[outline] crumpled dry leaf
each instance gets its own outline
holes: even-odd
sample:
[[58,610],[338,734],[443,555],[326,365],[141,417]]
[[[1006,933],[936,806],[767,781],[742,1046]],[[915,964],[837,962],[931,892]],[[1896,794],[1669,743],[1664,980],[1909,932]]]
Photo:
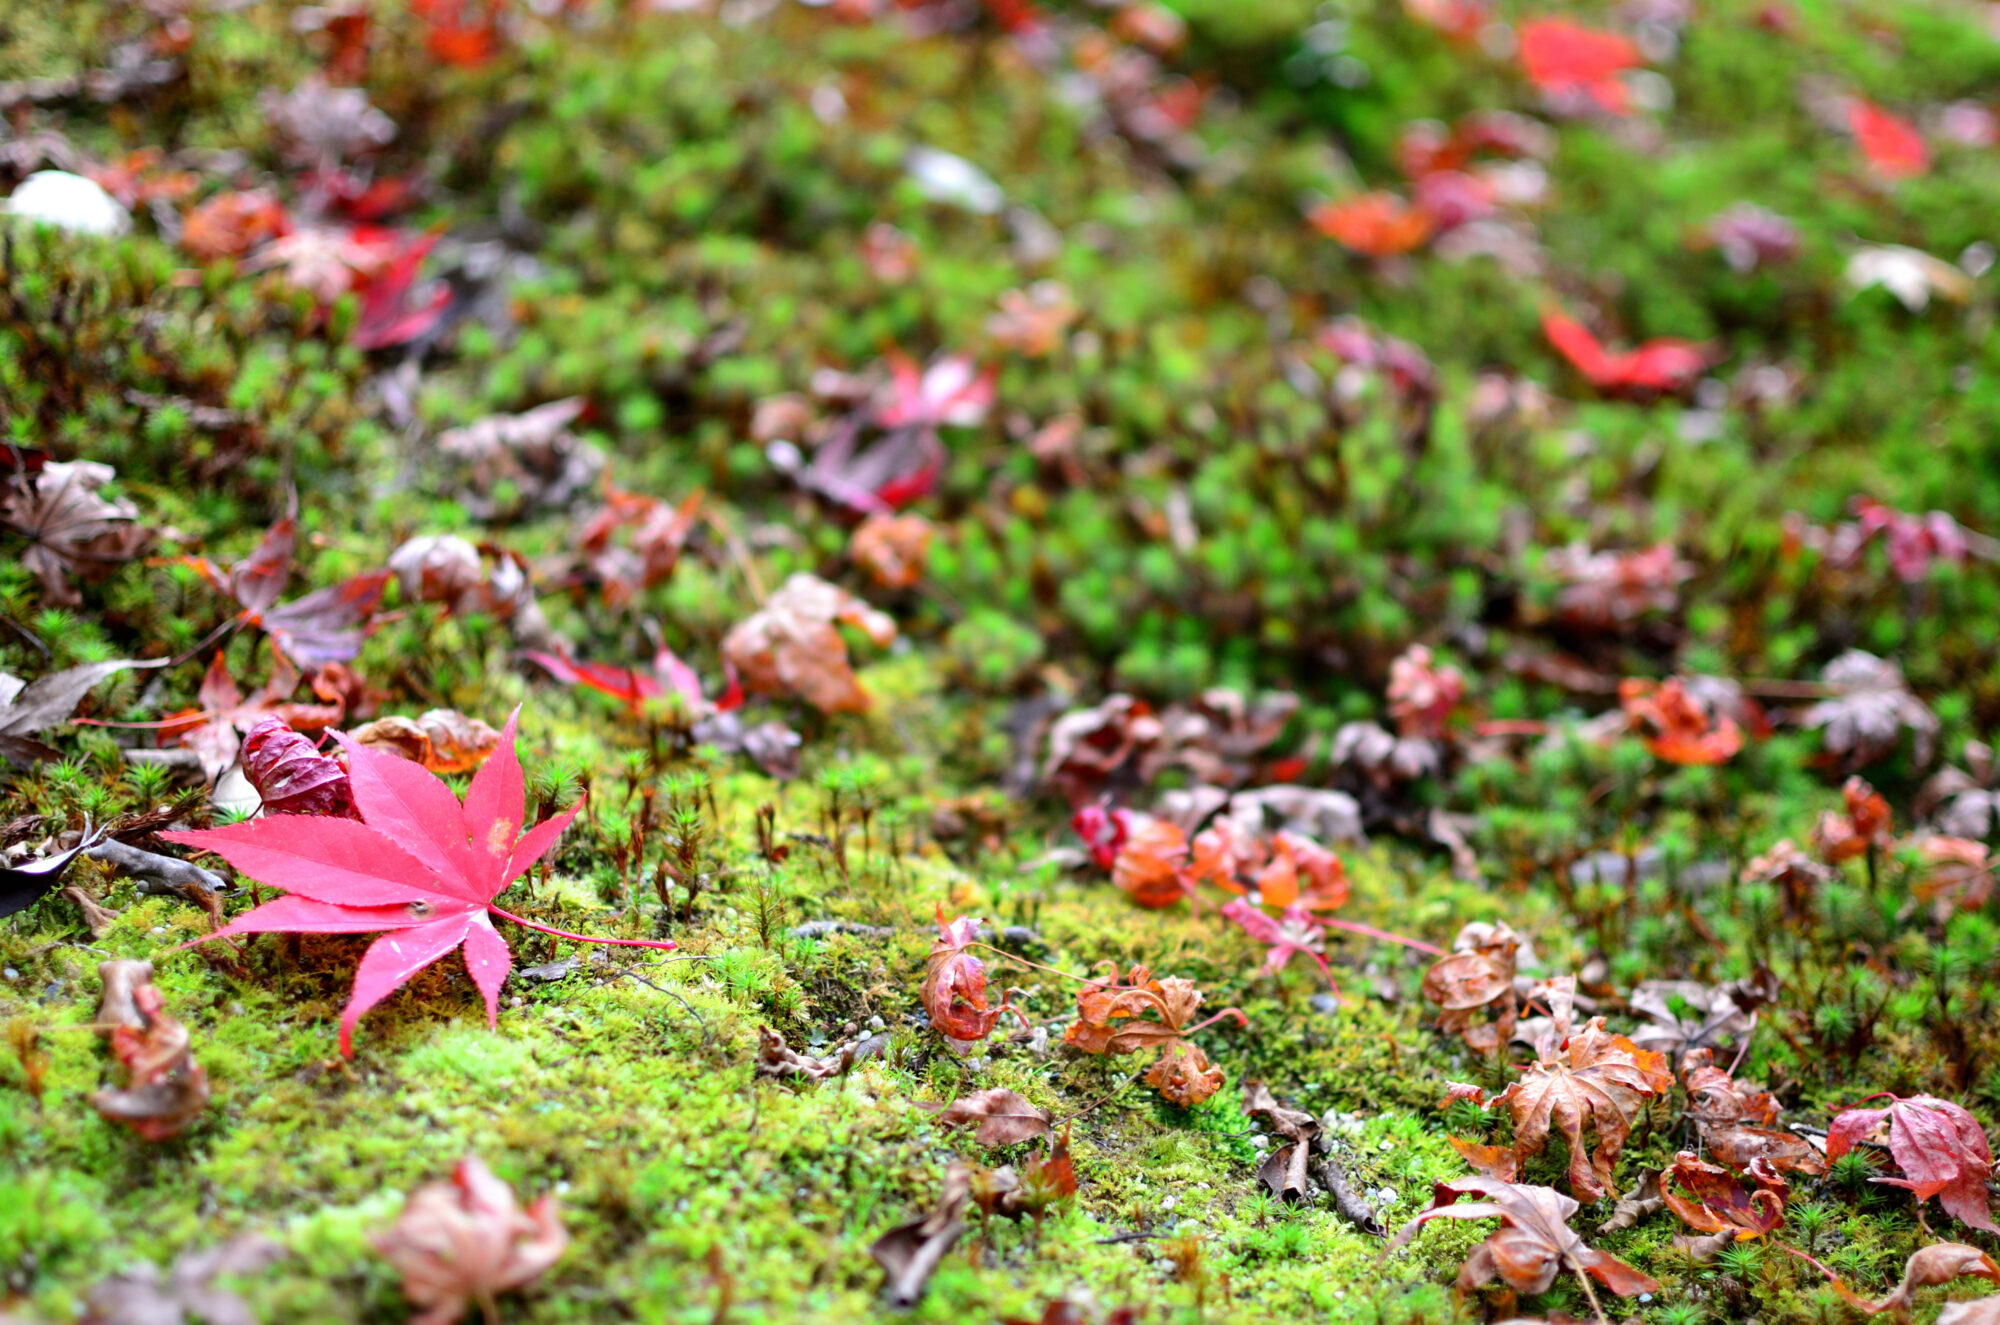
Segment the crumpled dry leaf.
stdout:
[[1948,765],[1926,781],[1917,799],[1918,814],[1934,817],[1934,828],[1943,835],[1976,840],[1987,838],[2000,824],[2000,762],[1989,743],[1967,739],[1963,753],[1964,768]]
[[1214,1095],[1226,1081],[1221,1069],[1211,1064],[1200,1047],[1183,1040],[1170,1042],[1143,1078],[1169,1102],[1183,1108],[1195,1107]]
[[1233,1017],[1246,1026],[1248,1020],[1238,1008],[1225,1008],[1199,1023],[1189,1024],[1204,998],[1191,981],[1181,977],[1154,979],[1144,967],[1134,966],[1122,983],[1114,965],[1109,977],[1090,980],[1077,994],[1078,1019],[1065,1031],[1064,1042],[1089,1054],[1130,1054],[1158,1048],[1166,1052],[1147,1074],[1147,1081],[1176,1103],[1189,1107],[1210,1097],[1223,1083],[1223,1075],[1197,1050],[1192,1056],[1182,1051],[1183,1038],[1223,1018]]
[[1455,1136],[1447,1136],[1448,1142],[1475,1171],[1483,1176],[1505,1182],[1514,1182],[1518,1179],[1519,1162],[1515,1153],[1510,1147],[1486,1144]]
[[[2000,1265],[1978,1248],[1948,1241],[1923,1247],[1909,1257],[1901,1280],[1893,1291],[1878,1301],[1863,1300],[1840,1284],[1835,1285],[1849,1304],[1870,1316],[1890,1311],[1907,1314],[1914,1306],[1916,1290],[1945,1284],[1963,1277],[1977,1277],[2000,1283]],[[1962,1325],[1973,1325],[1991,1318],[2000,1310],[2000,1295],[1990,1295],[1972,1302],[1948,1304],[1938,1318],[1940,1325],[1948,1325],[1955,1319]]]
[[1619,682],[1619,699],[1632,730],[1641,735],[1650,752],[1657,758],[1676,765],[1707,766],[1726,762],[1742,748],[1742,732],[1733,717],[1712,713],[1676,678],[1657,683],[1640,678],[1625,678]]
[[760,609],[731,629],[722,643],[722,655],[752,694],[795,694],[826,713],[866,711],[872,701],[851,668],[846,644],[835,625],[840,622],[857,627],[879,646],[886,647],[896,636],[895,622],[850,593],[813,575],[796,572]]
[[1825,749],[1849,772],[1893,754],[1906,727],[1913,735],[1912,758],[1918,767],[1929,765],[1940,723],[1935,714],[1910,691],[1901,668],[1895,662],[1852,648],[1828,663],[1820,679],[1834,695],[1805,709],[1797,719],[1802,727],[1822,730]]
[[1775,842],[1772,847],[1747,863],[1741,876],[1743,882],[1762,882],[1776,884],[1782,891],[1789,914],[1797,916],[1806,914],[1818,889],[1833,877],[1833,871],[1796,846],[1788,837]]
[[548,625],[536,600],[530,570],[522,556],[492,543],[475,544],[457,535],[416,536],[399,546],[386,564],[397,580],[404,599],[410,602],[439,603],[456,616],[479,614],[508,622],[516,638],[535,645],[551,636]]
[[[1472,1050],[1491,1057],[1512,1037],[1519,1007],[1515,986],[1515,967],[1522,940],[1504,923],[1464,927],[1454,941],[1454,951],[1434,964],[1423,977],[1422,995],[1441,1009],[1437,1028],[1444,1034],[1458,1034]],[[1475,1023],[1475,1013],[1488,1012],[1490,1020]]]
[[395,1224],[370,1239],[378,1252],[403,1274],[405,1296],[423,1310],[410,1325],[452,1325],[477,1302],[489,1320],[497,1318],[496,1295],[523,1287],[545,1274],[564,1254],[569,1242],[553,1194],[544,1194],[523,1211],[510,1187],[471,1154],[457,1164],[450,1182],[426,1183],[410,1195]]
[[450,709],[431,709],[413,719],[397,716],[379,719],[356,728],[349,737],[356,744],[417,763],[433,773],[448,774],[469,772],[478,769],[499,747],[502,735],[484,722]]
[[1692,1152],[1681,1150],[1668,1170],[1660,1192],[1665,1204],[1689,1227],[1703,1234],[1719,1235],[1719,1242],[1691,1247],[1699,1261],[1709,1258],[1703,1253],[1731,1242],[1757,1239],[1769,1233],[1783,1221],[1789,1185],[1761,1160],[1752,1166],[1750,1176],[1755,1188],[1746,1191],[1728,1169],[1703,1162]]
[[1309,1165],[1314,1141],[1322,1129],[1312,1114],[1280,1105],[1262,1081],[1246,1081],[1244,1088],[1243,1113],[1264,1120],[1286,1143],[1272,1152],[1259,1168],[1258,1176],[1272,1196],[1288,1202],[1301,1203],[1310,1201]]
[[1871,850],[1886,850],[1890,844],[1893,824],[1891,809],[1886,800],[1860,777],[1849,777],[1842,789],[1845,813],[1823,813],[1815,825],[1814,845],[1826,863],[1835,864],[1865,855]]
[[1774,1126],[1780,1113],[1775,1098],[1757,1084],[1737,1081],[1726,1071],[1714,1065],[1712,1049],[1688,1050],[1682,1060],[1683,1082],[1690,1100],[1686,1116],[1694,1122],[1712,1158],[1735,1171],[1748,1171],[1752,1164],[1761,1161],[1777,1171],[1815,1176],[1826,1171],[1823,1155],[1807,1139]]
[[186,1254],[177,1260],[163,1281],[159,1268],[145,1261],[102,1282],[91,1291],[80,1325],[213,1325],[257,1325],[257,1316],[238,1295],[215,1284],[218,1277],[249,1275],[282,1259],[288,1253],[280,1244],[259,1235],[245,1234],[202,1252]]
[[491,415],[440,434],[436,443],[440,453],[463,468],[468,485],[457,497],[473,516],[488,521],[507,513],[495,490],[504,483],[511,487],[517,507],[533,510],[563,510],[596,483],[605,471],[606,459],[601,449],[569,431],[589,403],[581,396],[550,402],[518,414]]
[[616,489],[607,483],[602,506],[585,520],[578,534],[578,546],[591,573],[601,582],[606,601],[614,606],[630,600],[645,590],[667,581],[700,521],[700,508],[706,494],[701,488],[693,491],[677,506],[644,494]]
[[952,1040],[967,1042],[985,1039],[1008,1011],[1027,1020],[1010,1002],[1014,990],[1004,990],[1000,1006],[988,1007],[985,964],[968,950],[978,932],[978,918],[966,915],[947,923],[941,903],[936,911],[939,933],[928,956],[926,974],[920,996],[934,1027]]
[[[1484,1177],[1472,1177],[1435,1185],[1433,1205],[1407,1223],[1390,1244],[1390,1250],[1406,1245],[1432,1219],[1501,1219],[1504,1226],[1476,1248],[1461,1267],[1457,1282],[1460,1290],[1468,1293],[1497,1278],[1519,1292],[1535,1294],[1547,1291],[1563,1268],[1594,1278],[1621,1297],[1661,1291],[1658,1283],[1614,1258],[1588,1247],[1566,1223],[1579,1209],[1577,1202],[1549,1188],[1510,1183]],[[1455,1203],[1463,1196],[1478,1196],[1486,1199],[1461,1205]]]
[[265,813],[320,815],[360,818],[352,797],[346,769],[336,760],[319,752],[316,743],[296,731],[281,716],[271,715],[258,722],[244,738],[240,758],[244,776],[260,797]]
[[916,515],[895,515],[879,512],[863,520],[850,537],[848,556],[880,587],[894,590],[914,587],[925,573],[934,528],[928,520]]
[[1130,832],[1114,859],[1113,883],[1139,905],[1150,908],[1162,908],[1195,896],[1195,881],[1188,867],[1189,845],[1181,829],[1165,819],[1147,818]]
[[342,706],[293,703],[291,697],[300,684],[298,674],[285,654],[273,652],[271,674],[265,685],[246,698],[229,671],[224,651],[217,650],[196,694],[201,707],[166,714],[156,732],[163,743],[170,741],[194,752],[210,787],[216,786],[224,773],[238,761],[244,735],[274,715],[295,731],[318,732],[342,720]]
[[[1632,1010],[1649,1021],[1634,1031],[1631,1038],[1640,1048],[1658,1052],[1669,1062],[1679,1062],[1684,1051],[1736,1044],[1751,1031],[1757,1010],[1775,1001],[1779,992],[1776,976],[1764,966],[1751,977],[1712,986],[1693,981],[1648,980],[1635,986],[1629,1000]],[[1685,1014],[1675,1011],[1675,1003],[1686,1009]]]
[[1443,752],[1440,742],[1427,736],[1414,734],[1397,735],[1373,721],[1358,720],[1343,724],[1335,731],[1329,756],[1335,767],[1355,769],[1375,785],[1384,789],[1438,775],[1441,769]]
[[86,461],[44,463],[38,472],[11,475],[0,489],[0,526],[28,540],[30,545],[20,562],[38,577],[45,603],[55,606],[76,606],[83,601],[73,581],[95,581],[144,552],[156,536],[156,530],[138,523],[138,508],[128,500],[103,498],[98,491],[117,476],[112,466]]
[[105,991],[99,1017],[100,1028],[108,1026],[111,1053],[127,1072],[125,1087],[101,1090],[92,1095],[92,1103],[106,1119],[124,1125],[146,1141],[159,1142],[179,1135],[203,1113],[211,1096],[206,1073],[191,1057],[189,1032],[164,1010],[162,997],[150,981],[150,963],[113,961],[99,965]]
[[1049,1114],[1033,1105],[1017,1092],[1002,1088],[993,1088],[963,1097],[948,1104],[920,1102],[918,1107],[932,1113],[940,1125],[952,1127],[978,1124],[974,1139],[977,1144],[990,1147],[1016,1144],[1050,1134],[1052,1126]]
[[1983,843],[1967,839],[1930,835],[1919,838],[1915,844],[1923,872],[1913,889],[1919,898],[1932,902],[1936,921],[1942,925],[1957,911],[1977,911],[1983,907],[1994,891],[1994,859]]
[[885,1297],[890,1306],[900,1310],[914,1306],[922,1298],[939,1264],[965,1231],[964,1210],[972,1191],[972,1169],[956,1160],[947,1167],[943,1190],[936,1204],[920,1218],[887,1231],[870,1246],[870,1254],[886,1272]]
[[759,1032],[759,1050],[753,1074],[760,1078],[779,1078],[796,1077],[808,1080],[817,1080],[845,1074],[851,1067],[855,1056],[854,1046],[845,1047],[840,1054],[826,1058],[815,1058],[790,1049],[780,1033],[770,1027],[760,1027]]
[[[1538,1059],[1491,1104],[1506,1106],[1514,1120],[1517,1155],[1524,1161],[1544,1148],[1552,1125],[1569,1141],[1571,1190],[1584,1199],[1600,1200],[1611,1182],[1618,1153],[1645,1099],[1670,1089],[1673,1080],[1660,1054],[1640,1049],[1628,1039],[1604,1030],[1602,1018],[1592,1018],[1581,1031],[1571,1032],[1575,977],[1560,977],[1547,982],[1552,1028],[1538,1048]],[[1594,1153],[1586,1151],[1583,1134],[1587,1125],[1593,1129],[1599,1143]]]
[[[1612,1215],[1599,1227],[1599,1233],[1621,1231],[1635,1227],[1640,1220],[1660,1210],[1665,1204],[1661,1191],[1662,1171],[1649,1170],[1642,1173],[1637,1184],[1616,1201]],[[1511,1158],[1512,1151],[1502,1151]]]
[[1680,558],[1671,543],[1661,543],[1637,552],[1592,551],[1580,542],[1549,552],[1542,567],[1564,584],[1554,599],[1557,610],[1569,625],[1597,632],[1616,632],[1649,613],[1671,612],[1678,603],[1680,586],[1695,573],[1692,564]]

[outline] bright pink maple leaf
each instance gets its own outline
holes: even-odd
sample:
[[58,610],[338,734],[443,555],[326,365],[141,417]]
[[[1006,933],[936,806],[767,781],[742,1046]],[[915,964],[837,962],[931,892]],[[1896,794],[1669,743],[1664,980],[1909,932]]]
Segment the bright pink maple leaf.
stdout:
[[197,943],[220,937],[259,933],[383,933],[364,954],[340,1022],[340,1052],[351,1057],[351,1033],[359,1018],[425,967],[459,947],[496,1028],[499,991],[511,967],[511,951],[492,925],[492,916],[576,941],[674,949],[675,943],[585,937],[542,926],[497,908],[492,901],[547,853],[581,807],[580,803],[522,834],[526,784],[515,750],[518,709],[506,722],[499,748],[475,774],[462,804],[443,780],[411,762],[357,744],[335,732],[347,754],[350,790],[361,820],[309,814],[269,817],[216,829],[162,834],[171,841],[214,852],[246,875],[290,894],[255,908]]
[[1520,31],[1519,56],[1524,72],[1536,86],[1554,94],[1584,93],[1610,114],[1623,114],[1629,109],[1629,96],[1618,75],[1626,69],[1639,67],[1643,62],[1636,43],[1623,35],[1591,29],[1559,19],[1544,19],[1527,22]]
[[1221,908],[1221,913],[1245,931],[1252,939],[1268,948],[1264,971],[1275,976],[1286,967],[1294,956],[1303,953],[1318,965],[1332,988],[1334,981],[1324,955],[1325,925],[1303,906],[1294,903],[1275,919],[1243,898],[1235,898]]
[[1987,1182],[1993,1165],[1989,1142],[1979,1122],[1962,1106],[1927,1095],[1901,1099],[1892,1096],[1890,1105],[1880,1109],[1849,1109],[1836,1116],[1827,1133],[1827,1159],[1837,1159],[1861,1141],[1884,1138],[1903,1178],[1875,1178],[1878,1183],[1910,1189],[1920,1203],[1935,1194],[1946,1211],[1973,1228],[2000,1233],[1991,1216]]
[[1692,384],[1708,366],[1709,354],[1703,346],[1683,340],[1665,338],[1646,341],[1633,351],[1611,352],[1582,324],[1551,308],[1542,313],[1543,332],[1553,347],[1595,387],[1608,394],[1651,394],[1678,391]]
[[1885,179],[1895,180],[1923,175],[1929,168],[1930,160],[1925,141],[1912,125],[1864,99],[1856,98],[1848,102],[1847,113],[1849,128],[1872,167]]

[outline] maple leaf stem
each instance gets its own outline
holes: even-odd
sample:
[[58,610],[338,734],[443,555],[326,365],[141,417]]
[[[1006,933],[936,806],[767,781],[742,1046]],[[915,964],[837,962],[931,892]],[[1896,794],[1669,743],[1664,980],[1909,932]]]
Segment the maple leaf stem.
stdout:
[[676,950],[678,945],[672,940],[654,941],[585,936],[543,925],[515,915],[489,903],[487,909],[493,915],[530,929],[579,942],[626,946],[636,946],[668,951]]
[[982,948],[999,956],[1031,968],[1060,976],[1068,979],[1089,984],[1088,978],[1037,963],[986,943],[975,940],[970,942],[965,946]]
[[1242,1027],[1247,1028],[1249,1024],[1247,1017],[1240,1009],[1230,1007],[1222,1009],[1203,1021],[1187,1028],[1180,1033],[1184,1036],[1199,1031],[1225,1018],[1234,1017]]
[[1402,945],[1436,956],[1444,956],[1444,950],[1428,943],[1356,922],[1327,917],[1321,920],[1325,925],[1369,937]]

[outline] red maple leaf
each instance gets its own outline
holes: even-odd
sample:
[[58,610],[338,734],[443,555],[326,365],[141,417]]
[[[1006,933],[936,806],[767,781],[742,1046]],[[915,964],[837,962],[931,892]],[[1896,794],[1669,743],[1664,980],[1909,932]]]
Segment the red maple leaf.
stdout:
[[1979,1122],[1963,1107],[1935,1097],[1921,1096],[1902,1099],[1891,1096],[1891,1104],[1881,1109],[1848,1109],[1835,1118],[1827,1134],[1827,1159],[1836,1160],[1863,1140],[1886,1138],[1888,1149],[1904,1177],[1875,1179],[1878,1183],[1910,1189],[1920,1202],[1937,1195],[1943,1208],[1968,1226],[2000,1234],[1991,1217],[1987,1187],[1992,1158],[1988,1140]]
[[[670,694],[681,696],[692,711],[703,712],[709,707],[695,670],[666,647],[657,649],[651,672],[605,663],[574,660],[563,654],[529,651],[522,656],[547,670],[556,680],[571,685],[579,685],[616,698],[635,714],[643,712],[649,703]],[[741,687],[733,682],[713,706],[719,712],[740,707],[743,701]]]
[[934,1027],[952,1040],[971,1041],[986,1039],[1004,1014],[1012,1012],[1028,1025],[1026,1015],[1011,1005],[1012,990],[1004,990],[999,1007],[988,1007],[985,964],[968,950],[976,941],[978,918],[966,916],[947,922],[941,905],[936,909],[939,934],[928,957],[921,997]]
[[413,763],[362,746],[336,733],[348,756],[350,790],[361,820],[309,814],[269,817],[216,829],[162,834],[168,840],[216,853],[241,872],[290,894],[261,905],[201,940],[256,933],[382,933],[362,957],[340,1024],[340,1052],[351,1057],[351,1032],[360,1017],[424,968],[463,944],[466,966],[487,1005],[489,1024],[497,1027],[498,994],[511,967],[511,952],[492,924],[494,916],[562,938],[672,950],[675,943],[586,937],[527,921],[494,905],[494,899],[546,854],[581,807],[581,802],[522,834],[526,784],[514,747],[519,710],[507,720],[499,750],[476,773],[462,804],[443,780]]
[[290,576],[297,540],[296,518],[289,514],[272,525],[251,555],[224,570],[203,557],[183,557],[176,560],[198,572],[215,590],[239,605],[238,625],[255,625],[268,633],[275,648],[306,669],[354,659],[362,647],[363,627],[378,606],[391,573],[387,569],[363,574],[307,594],[286,604],[277,603]]
[[1847,115],[1849,128],[1872,168],[1886,179],[1894,180],[1920,176],[1929,169],[1930,159],[1924,140],[1912,125],[1864,99],[1856,98],[1848,102]]
[[1629,96],[1618,76],[1624,69],[1639,67],[1643,62],[1637,47],[1630,39],[1619,34],[1590,29],[1557,18],[1527,22],[1520,31],[1519,57],[1528,79],[1542,90],[1557,94],[1584,92],[1608,113],[1623,114],[1628,109]]
[[1653,339],[1630,351],[1611,353],[1586,327],[1552,308],[1542,313],[1542,328],[1551,345],[1595,387],[1609,395],[1649,395],[1681,390],[1692,384],[1709,363],[1708,351],[1697,343],[1676,339]]

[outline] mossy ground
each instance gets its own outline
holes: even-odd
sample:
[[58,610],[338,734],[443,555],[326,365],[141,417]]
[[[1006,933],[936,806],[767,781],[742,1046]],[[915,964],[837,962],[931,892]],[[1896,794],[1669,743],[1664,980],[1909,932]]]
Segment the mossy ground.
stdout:
[[[1002,291],[1051,275],[1087,310],[1078,335],[1047,361],[998,354],[1000,415],[1080,417],[1082,483],[1037,465],[1009,421],[952,433],[929,580],[886,595],[908,642],[862,669],[877,708],[837,720],[785,709],[806,734],[804,777],[780,786],[731,758],[672,753],[607,701],[530,680],[501,624],[397,602],[356,665],[407,711],[443,704],[498,722],[516,703],[538,800],[592,799],[551,870],[508,904],[548,923],[679,941],[676,960],[591,951],[569,979],[511,984],[496,1033],[453,957],[364,1019],[349,1063],[333,1038],[361,942],[275,937],[188,949],[207,917],[81,864],[74,877],[120,917],[94,941],[68,902],[50,900],[0,926],[0,1019],[38,1031],[52,1062],[38,1102],[11,1057],[0,1062],[0,1278],[9,1305],[61,1319],[104,1274],[261,1229],[294,1254],[243,1291],[266,1320],[401,1320],[398,1282],[366,1243],[408,1192],[472,1150],[525,1192],[558,1189],[576,1245],[541,1285],[505,1302],[510,1321],[880,1320],[873,1239],[929,1206],[951,1156],[999,1163],[913,1106],[1004,1085],[1073,1123],[1079,1195],[1042,1222],[976,1224],[911,1319],[997,1321],[1079,1293],[1153,1321],[1324,1318],[1415,1325],[1476,1316],[1449,1280],[1480,1228],[1436,1227],[1395,1257],[1333,1214],[1264,1198],[1237,1087],[1255,1077],[1299,1107],[1360,1117],[1339,1152],[1357,1189],[1394,1188],[1393,1225],[1465,1167],[1445,1141],[1444,1082],[1506,1079],[1427,1028],[1415,955],[1343,937],[1334,968],[1355,1006],[1321,1012],[1313,972],[1255,975],[1261,953],[1212,913],[1139,911],[1105,881],[1030,864],[1067,836],[1053,801],[1004,798],[1008,707],[1027,691],[1130,689],[1162,702],[1217,684],[1299,690],[1289,749],[1378,711],[1388,658],[1420,639],[1466,664],[1484,717],[1565,724],[1596,704],[1505,666],[1509,641],[1549,639],[1547,548],[1672,541],[1700,567],[1680,609],[1648,631],[1576,645],[1607,672],[1804,677],[1849,645],[1894,656],[1941,717],[1946,752],[2000,725],[2000,585],[1976,562],[1902,586],[1875,563],[1841,572],[1787,546],[1782,515],[1834,520],[1854,494],[2000,525],[2000,396],[1990,290],[1919,313],[1837,283],[1855,236],[1954,255],[1987,236],[2000,186],[1994,154],[1945,148],[1932,175],[1885,191],[1795,101],[1801,79],[1830,77],[1892,105],[1981,94],[2000,61],[1968,10],[1798,3],[1782,37],[1747,2],[1710,5],[1683,35],[1660,142],[1611,123],[1564,124],[1540,231],[1549,275],[1526,281],[1487,261],[1355,261],[1299,222],[1299,200],[1385,180],[1404,121],[1531,102],[1509,67],[1451,46],[1385,2],[1335,6],[1370,80],[1356,89],[1292,76],[1319,6],[1190,4],[1189,70],[1227,90],[1197,129],[1208,155],[1193,169],[1106,134],[993,32],[913,40],[892,24],[841,26],[793,5],[745,28],[676,15],[525,17],[489,68],[439,71],[402,6],[380,6],[367,92],[400,126],[377,166],[429,180],[412,222],[535,258],[505,292],[511,331],[465,321],[426,353],[408,426],[392,425],[378,386],[395,358],[353,348],[351,300],[324,317],[274,275],[189,263],[148,229],[115,243],[16,233],[0,317],[0,404],[12,440],[117,465],[122,490],[213,558],[243,555],[298,487],[304,583],[369,569],[409,534],[458,530],[552,557],[574,536],[565,517],[476,520],[413,440],[484,415],[582,393],[621,486],[679,500],[699,486],[749,539],[763,584],[804,569],[844,578],[845,527],[774,472],[747,432],[755,401],[882,352],[971,349]],[[1817,737],[1786,729],[1721,769],[1668,769],[1637,742],[1549,741],[1416,789],[1411,799],[1471,815],[1481,879],[1388,832],[1348,858],[1352,919],[1442,944],[1467,920],[1507,919],[1556,973],[1601,955],[1619,988],[1648,977],[1731,978],[1766,960],[1786,985],[1744,1067],[1808,1122],[1875,1090],[1947,1094],[1993,1121],[2000,935],[1984,912],[1936,925],[1910,901],[1911,860],[1849,865],[1800,921],[1737,869],[1838,802]],[[937,907],[1035,927],[1058,969],[1142,962],[1248,1014],[1200,1035],[1230,1085],[1196,1110],[1166,1106],[1120,1061],[994,1045],[962,1059],[924,1025],[917,995]],[[1475,373],[1497,365],[1573,388],[1535,330],[1549,299],[1592,300],[1640,336],[1726,337],[1737,367],[1781,361],[1808,385],[1686,442],[1678,404],[1582,400],[1494,424],[1471,409]],[[137,104],[21,112],[103,160],[143,147],[240,150],[244,184],[288,169],[257,97],[295,84],[325,58],[278,4],[199,13],[185,81]],[[215,1105],[183,1139],[148,1146],[88,1107],[109,1066],[91,1034],[98,960],[146,957],[214,1083]],[[186,567],[130,564],[68,614],[41,610],[27,570],[0,564],[1,670],[185,650],[225,614]],[[1816,1276],[1781,1254],[1694,1267],[1664,1214],[1595,1242],[1663,1281],[1647,1320],[1832,1321],[1848,1312]],[[558,631],[606,661],[646,656],[645,617],[709,675],[720,635],[753,606],[735,561],[693,556],[625,611],[558,584],[542,599]],[[1435,422],[1419,441],[1376,388],[1339,418],[1285,375],[1320,318],[1349,311],[1427,348],[1444,382]],[[1813,1251],[1863,1289],[1882,1285],[1923,1237],[1906,1193],[1831,1180],[1800,1184]],[[697,804],[716,848],[718,884],[679,920],[614,863],[642,782]],[[7,775],[0,812],[99,816],[153,804],[174,787],[124,763],[107,728],[62,732],[65,762]],[[0,20],[0,78],[75,74],[141,19],[96,2],[14,4]],[[978,161],[1057,232],[1052,254],[1019,257],[1007,222],[927,201],[900,168],[917,143]],[[1742,195],[1800,222],[1800,261],[1745,281],[1685,236]],[[841,1043],[879,1016],[892,1044],[842,1081],[788,1085],[752,1080],[759,1025],[800,1047]],[[189,701],[199,667],[103,686],[92,714],[146,722]],[[1651,848],[1667,867],[1631,888],[1567,882],[1582,852]],[[880,281],[856,254],[872,220],[898,225],[923,256],[909,282]],[[1658,1101],[1625,1153],[1626,1180],[1688,1142],[1671,1101]],[[1068,1015],[1073,985],[994,961],[1039,1024]],[[1923,772],[1904,751],[1869,772],[1906,814]],[[969,837],[940,837],[932,813],[969,796],[991,821]],[[754,849],[753,815],[771,803],[793,854],[775,865]],[[893,926],[895,938],[790,935],[814,918]],[[246,632],[227,646],[238,676],[262,675],[264,648]],[[575,946],[511,932],[518,967]],[[1567,1281],[1523,1310],[1585,1310]],[[1199,530],[1191,547],[1160,533],[1177,502]],[[1695,861],[1727,866],[1720,885],[1682,884]]]

